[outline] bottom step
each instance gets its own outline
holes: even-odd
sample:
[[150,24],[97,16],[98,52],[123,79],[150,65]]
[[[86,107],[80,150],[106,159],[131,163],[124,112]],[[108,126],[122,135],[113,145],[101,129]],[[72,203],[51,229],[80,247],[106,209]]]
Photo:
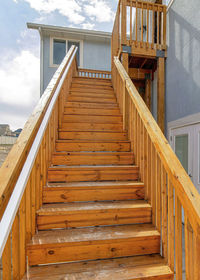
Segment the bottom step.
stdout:
[[23,280],[31,279],[29,280],[40,280],[44,279],[53,280],[61,280],[65,279],[70,280],[133,280],[154,280],[158,279],[167,280],[173,280],[173,274],[169,267],[165,264],[163,258],[156,254],[157,255],[151,255],[135,257],[131,257],[112,259],[83,262],[42,266],[34,267],[30,267],[28,275],[30,276],[24,276]]

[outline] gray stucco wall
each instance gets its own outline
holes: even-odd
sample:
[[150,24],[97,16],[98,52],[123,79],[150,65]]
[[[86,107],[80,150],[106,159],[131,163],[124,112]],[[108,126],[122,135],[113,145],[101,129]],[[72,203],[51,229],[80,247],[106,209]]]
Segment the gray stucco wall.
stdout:
[[168,13],[168,57],[166,63],[166,117],[167,123],[186,116],[200,112],[200,0],[175,0]]
[[[111,44],[109,39],[103,38],[92,38],[85,36],[77,38],[77,37],[72,38],[70,35],[70,39],[83,40],[83,68],[97,70],[106,70],[110,71],[111,69]],[[43,90],[45,90],[47,86],[53,75],[57,69],[57,67],[50,67],[50,35],[44,35],[43,38]],[[53,37],[57,37],[61,38],[60,34],[52,36]],[[66,38],[68,37],[64,37],[62,38]]]

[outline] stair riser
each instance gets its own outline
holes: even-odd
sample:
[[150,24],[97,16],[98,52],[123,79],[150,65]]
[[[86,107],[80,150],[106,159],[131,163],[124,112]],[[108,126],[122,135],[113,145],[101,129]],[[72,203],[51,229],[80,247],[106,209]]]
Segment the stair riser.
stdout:
[[76,140],[94,140],[92,141],[98,140],[102,140],[104,141],[109,140],[113,140],[113,139],[118,141],[123,140],[127,140],[127,133],[120,133],[104,132],[74,132],[60,131],[59,134],[59,139],[63,140],[67,139]]
[[61,128],[62,130],[73,131],[123,131],[123,125],[121,124],[99,124],[81,123],[67,123],[63,122]]
[[73,102],[77,102],[75,101],[82,102],[91,102],[95,103],[95,102],[99,103],[97,102],[104,103],[112,103],[110,104],[115,103],[116,105],[116,100],[114,97],[113,99],[109,98],[110,99],[106,98],[91,97],[77,96],[69,96],[68,101]]
[[66,143],[62,142],[57,142],[56,145],[56,151],[70,151],[74,152],[81,151],[103,151],[118,152],[118,151],[122,152],[126,152],[130,151],[131,147],[130,148],[130,143],[122,142],[113,142],[115,143],[110,142],[106,143],[102,142],[98,143],[92,142],[83,142],[85,143],[77,142],[79,143],[71,142]]
[[42,264],[63,262],[74,261],[87,260],[98,259],[113,258],[129,256],[149,254],[159,253],[160,249],[160,236],[147,236],[145,237],[129,238],[129,239],[114,241],[116,240],[105,240],[91,244],[90,242],[80,242],[71,247],[69,243],[50,244],[42,245],[29,245],[27,249],[28,255],[29,265],[37,265]]
[[77,91],[70,91],[69,95],[68,96],[68,97],[72,96],[73,97],[77,96],[86,97],[92,97],[92,98],[96,97],[96,98],[115,99],[116,102],[116,97],[114,93],[112,92],[95,92],[79,91],[81,92]]
[[114,170],[78,170],[80,169],[74,170],[57,170],[49,169],[48,172],[48,178],[49,182],[73,182],[77,181],[77,182],[81,181],[85,182],[86,181],[109,181],[107,180],[114,181],[120,181],[131,180],[135,181],[138,180],[139,172],[138,168],[133,167],[132,170],[118,170],[120,169]]
[[37,225],[39,230],[53,229],[58,228],[83,227],[92,226],[117,225],[126,224],[134,224],[151,223],[151,207],[143,208],[138,208],[136,209],[114,209],[110,210],[106,209],[102,210],[78,211],[72,214],[66,214],[58,212],[53,214],[47,213],[50,215],[43,215],[41,212],[37,217]]
[[72,114],[79,115],[99,115],[99,112],[101,115],[110,116],[120,115],[120,113],[119,109],[100,109],[100,111],[96,109],[90,108],[65,108],[64,113],[67,114],[74,115]]
[[52,164],[55,165],[123,165],[134,164],[134,157],[132,153],[125,155],[120,155],[120,153],[117,155],[110,155],[102,153],[102,156],[101,153],[98,156],[95,152],[94,156],[93,154],[87,155],[87,153],[81,153],[77,155],[70,155],[70,153],[62,154],[57,153],[53,155],[52,160]]
[[114,88],[110,85],[104,85],[98,84],[100,85],[96,84],[97,85],[89,84],[85,85],[81,84],[74,84],[76,83],[72,84],[72,85],[70,89],[71,91],[75,90],[82,91],[89,91],[87,90],[95,92],[97,91],[106,92],[114,92],[113,89]]
[[95,79],[94,78],[85,80],[85,78],[75,78],[77,79],[73,79],[72,84],[74,85],[78,84],[87,86],[88,85],[93,85],[102,86],[106,85],[104,86],[110,86],[111,88],[112,84],[112,83],[110,79],[99,80]]
[[112,187],[104,187],[106,188],[101,187],[97,188],[98,187],[72,188],[55,188],[45,187],[43,190],[43,202],[46,203],[59,203],[74,202],[95,201],[118,200],[118,201],[123,200],[140,199],[144,199],[144,186],[139,186],[127,187],[122,185],[120,188],[116,187],[110,188]]
[[98,109],[103,108],[115,108],[117,107],[118,109],[118,104],[116,103],[111,104],[103,103],[105,104],[101,103],[92,103],[76,102],[67,102],[65,106],[67,108],[72,108],[70,107],[77,108],[94,108]]
[[[97,115],[99,116],[94,115],[90,116],[86,115],[69,115],[65,114],[64,116],[63,114],[63,121],[66,122],[83,123],[87,122],[94,123],[121,123],[122,121],[122,116],[107,116]],[[114,138],[113,140],[115,140]]]

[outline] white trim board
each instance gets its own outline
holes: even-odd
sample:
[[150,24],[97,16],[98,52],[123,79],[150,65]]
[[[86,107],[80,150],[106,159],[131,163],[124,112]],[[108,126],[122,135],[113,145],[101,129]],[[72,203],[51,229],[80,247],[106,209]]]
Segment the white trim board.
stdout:
[[52,36],[54,37],[50,37],[50,49],[49,56],[50,54],[49,61],[49,67],[56,67],[56,68],[60,66],[56,64],[53,64],[53,40],[56,39],[61,40],[65,40],[66,42],[66,54],[68,51],[68,41],[70,41],[79,42],[80,44],[80,65],[77,67],[83,68],[83,40],[73,39],[69,37],[56,37]]
[[168,128],[168,138],[169,138],[171,134],[171,130],[174,129],[186,126],[194,125],[200,123],[200,113],[196,113],[196,114],[189,115],[189,116],[178,119],[174,121],[168,122],[167,126]]

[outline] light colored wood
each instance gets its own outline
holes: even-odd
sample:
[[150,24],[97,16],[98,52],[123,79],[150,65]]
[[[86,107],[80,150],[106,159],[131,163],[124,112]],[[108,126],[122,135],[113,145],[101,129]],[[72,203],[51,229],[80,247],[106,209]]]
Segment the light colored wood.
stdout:
[[10,280],[12,279],[11,276],[12,271],[11,266],[11,237],[9,234],[8,239],[4,248],[3,254],[2,257],[2,264],[3,272],[2,270],[3,276],[2,280]]
[[31,229],[32,224],[31,217],[32,219],[31,204],[31,194],[30,183],[30,179],[27,184],[26,188],[25,197],[26,195],[25,201],[26,199],[25,213],[26,219],[25,223],[26,227],[26,242],[27,244],[30,240],[31,238],[32,227]]
[[118,115],[120,114],[119,109],[113,109],[107,108],[109,109],[104,109],[102,108],[100,112],[95,108],[66,108],[65,111],[66,114],[74,115],[72,114],[79,115],[99,115],[99,114],[107,116],[109,115],[113,116]]
[[158,124],[161,129],[161,130],[164,134],[165,128],[165,58],[158,58],[158,62],[157,79],[157,114]]
[[126,4],[126,0],[121,0],[121,42],[122,46],[124,44],[125,46],[126,42],[126,27],[127,17]]
[[150,78],[146,78],[145,89],[145,102],[149,110],[151,111],[151,80]]
[[115,139],[115,140],[120,141],[128,140],[127,133],[125,132],[108,132],[104,131],[100,132],[92,131],[81,131],[77,132],[61,130],[59,132],[59,139],[62,140],[68,139],[69,140],[88,140],[92,141],[101,140],[107,141]]
[[174,192],[173,187],[168,177],[168,263],[173,272],[174,270]]
[[102,123],[104,124],[98,123],[69,123],[63,122],[61,129],[63,130],[74,131],[123,131],[123,128],[122,123]]
[[157,210],[156,217],[156,226],[159,232],[161,232],[161,162],[159,157],[157,154],[157,172],[156,176],[157,176],[156,182],[157,180],[156,189],[156,212]]
[[151,206],[145,202],[140,200],[138,201],[121,201],[115,202],[111,201],[97,202],[88,202],[60,204],[56,204],[44,205],[37,213],[37,225],[39,230],[43,230],[57,228],[65,228],[80,227],[109,225],[132,224],[136,224],[151,223]]
[[80,260],[111,258],[121,256],[129,256],[153,253],[158,253],[160,248],[160,235],[150,224],[142,225],[110,226],[106,227],[70,229],[66,230],[42,231],[35,235],[31,244],[28,245],[28,256],[30,265],[35,265],[39,264]]
[[70,97],[69,95],[68,101],[75,102],[90,102],[105,103],[109,103],[113,104],[116,101],[115,98],[102,98],[97,95],[95,96],[97,97],[83,96],[77,96],[71,95]]
[[94,123],[118,123],[122,121],[122,117],[121,115],[115,116],[111,116],[93,115],[65,115],[63,116],[63,120],[64,122],[83,123],[87,122]]
[[19,216],[19,211],[18,211],[15,217],[15,218],[12,229],[12,265],[13,279],[15,280],[19,280],[20,278],[20,256],[19,245],[20,239]]
[[20,279],[22,278],[26,270],[26,209],[26,195],[24,194],[22,198],[21,203],[19,209],[19,216],[20,234],[19,245],[20,263]]
[[[163,261],[163,259],[158,255],[147,255],[145,256],[140,256],[107,260],[87,261],[75,263],[63,264],[50,265],[46,266],[34,267],[30,268],[29,274],[30,280],[42,280],[44,276],[50,280],[60,280],[65,278],[70,279],[72,276],[74,280],[94,280],[95,278],[101,280],[109,280],[113,279],[118,280],[124,279],[124,277],[131,280],[141,280],[145,279],[154,280],[172,280],[172,273]],[[22,280],[28,280],[27,278]]]
[[151,72],[152,71],[147,69],[133,68],[129,68],[128,71],[128,73],[131,79],[138,80],[145,80],[146,76],[146,74],[150,74]]
[[103,182],[82,182],[50,184],[46,187],[44,187],[43,194],[43,203],[52,203],[89,201],[96,201],[117,200],[119,201],[124,200],[131,200],[135,199],[139,200],[144,199],[144,184],[139,182],[124,181],[114,182],[107,181]]
[[178,280],[182,280],[182,213],[181,204],[176,194],[175,197],[175,243],[176,261],[175,259],[176,267],[176,279]]
[[118,104],[116,103],[109,104],[105,103],[96,103],[90,102],[92,103],[76,102],[67,102],[65,105],[66,108],[72,107],[75,108],[97,108],[95,109],[100,108],[118,108]]
[[162,211],[161,216],[162,222],[161,226],[162,236],[162,255],[167,261],[168,247],[167,230],[167,174],[162,164],[161,166],[161,199]]
[[50,167],[48,171],[48,176],[49,182],[59,182],[90,181],[95,181],[122,180],[122,181],[127,180],[138,180],[138,172],[139,170],[137,166],[131,166],[127,165],[129,166],[112,166],[108,167],[101,166],[79,167],[74,166],[70,167]]

